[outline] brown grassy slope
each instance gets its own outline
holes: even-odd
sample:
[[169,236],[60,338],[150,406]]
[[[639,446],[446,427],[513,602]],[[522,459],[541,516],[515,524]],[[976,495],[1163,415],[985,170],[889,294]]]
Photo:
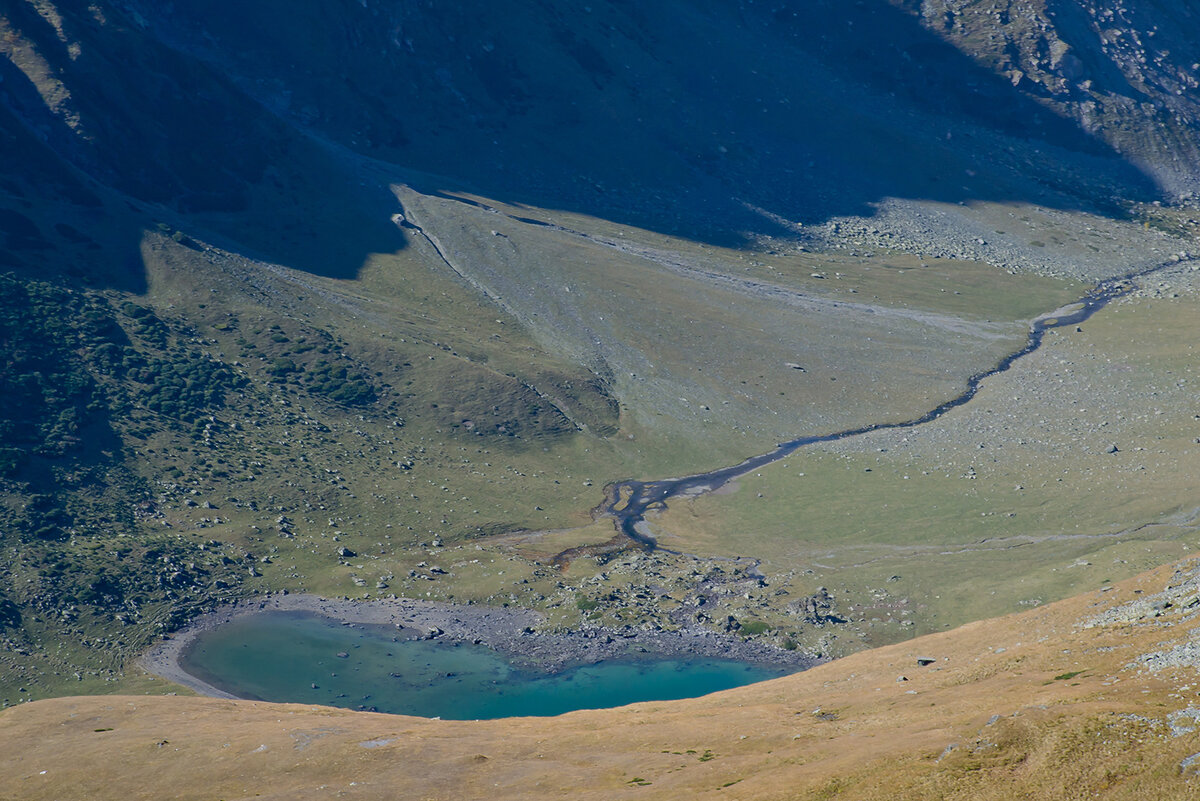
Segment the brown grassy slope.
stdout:
[[[709,798],[1174,798],[1196,793],[1196,775],[1179,764],[1200,749],[1189,710],[1196,701],[1194,666],[1146,673],[1125,667],[1140,655],[1187,641],[1193,631],[1186,604],[1196,598],[1196,560],[1154,570],[1128,582],[1038,609],[851,656],[790,677],[693,700],[569,714],[558,718],[470,722],[438,721],[301,706],[177,697],[64,698],[26,704],[0,714],[0,799],[253,798]],[[1116,624],[1080,626],[1109,607],[1142,604]],[[1161,589],[1183,583],[1164,610]],[[918,655],[938,660],[919,668]]]

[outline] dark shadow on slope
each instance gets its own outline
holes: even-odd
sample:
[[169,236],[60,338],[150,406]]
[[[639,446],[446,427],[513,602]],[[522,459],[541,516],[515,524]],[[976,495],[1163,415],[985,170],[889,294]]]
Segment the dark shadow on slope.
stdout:
[[438,176],[496,199],[557,207],[708,241],[736,241],[741,232],[776,233],[781,230],[756,208],[808,225],[842,214],[867,214],[886,196],[949,201],[996,200],[1111,211],[1114,194],[1144,200],[1157,196],[1152,182],[1103,143],[982,67],[884,0],[814,0],[764,5],[720,0],[560,3],[537,0],[499,4],[478,0],[426,5],[264,0],[247,8],[230,0],[186,0],[157,15],[147,3],[144,13],[241,85],[256,86],[259,99],[293,121],[374,157]]
[[[95,185],[63,160],[16,117],[0,93],[0,151],[8,162],[0,180],[0,271],[12,271],[23,276],[86,286],[109,287],[140,294],[147,289],[139,248],[141,229],[125,208],[104,203],[109,191]],[[13,81],[8,76],[0,87],[12,87]]]
[[[368,189],[327,149],[313,144],[198,60],[165,47],[113,7],[104,8],[101,24],[82,3],[60,2],[63,38],[27,3],[6,11],[12,29],[30,43],[65,90],[57,93],[63,109],[55,114],[27,76],[10,61],[0,61],[0,103],[4,133],[10,140],[21,139],[24,153],[42,147],[34,164],[12,162],[5,172],[36,184],[36,172],[57,157],[56,172],[76,171],[141,203],[131,216],[146,227],[162,216],[185,232],[189,226],[217,234],[220,244],[253,256],[329,277],[354,278],[368,253],[393,251],[404,246],[404,239],[388,219],[391,197],[384,187]],[[142,229],[134,224],[118,242],[106,242],[106,255],[125,263],[128,252],[137,252]],[[135,286],[145,278],[126,276]]]
[[64,114],[54,114],[22,72],[5,62],[0,94],[16,120],[60,158],[97,181],[168,213],[174,226],[215,232],[219,245],[325,276],[354,278],[367,255],[405,246],[389,217],[398,207],[380,178],[362,179],[358,165],[321,139],[419,174],[412,182],[424,191],[466,189],[504,201],[564,209],[714,243],[739,244],[746,235],[793,233],[777,219],[808,225],[846,214],[870,215],[885,197],[916,198],[951,203],[990,200],[1116,213],[1113,197],[1149,200],[1157,195],[1149,179],[1098,140],[967,57],[885,0],[812,0],[768,4],[715,0],[597,0],[587,4],[538,1],[365,4],[352,0],[188,0],[115,4],[61,0],[63,37],[27,3],[8,11],[9,25],[33,45],[65,88]]

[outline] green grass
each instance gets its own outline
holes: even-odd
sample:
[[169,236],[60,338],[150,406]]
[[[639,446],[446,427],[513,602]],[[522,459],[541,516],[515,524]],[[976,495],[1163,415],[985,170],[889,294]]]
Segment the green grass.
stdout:
[[[534,568],[519,559],[500,581],[471,580],[474,565],[498,559],[469,543],[507,531],[582,523],[608,477],[621,472],[611,448],[592,455],[594,439],[542,419],[553,408],[528,387],[557,381],[560,396],[582,398],[594,430],[616,417],[610,402],[580,371],[531,347],[492,343],[484,332],[473,359],[458,354],[432,329],[417,338],[394,337],[384,346],[336,314],[297,315],[238,296],[221,276],[175,266],[197,264],[193,251],[159,240],[151,296],[135,300],[33,286],[54,308],[45,321],[61,320],[66,328],[52,336],[25,322],[9,341],[15,348],[56,347],[64,353],[48,361],[68,370],[88,395],[59,397],[56,373],[39,395],[57,405],[23,403],[33,422],[10,415],[12,432],[41,431],[4,487],[9,537],[29,535],[6,562],[7,586],[24,588],[3,622],[8,649],[0,673],[0,698],[10,702],[64,692],[92,692],[145,687],[124,664],[162,630],[219,601],[271,589],[305,589],[331,595],[386,595],[378,583],[418,596],[455,597],[453,574],[432,590],[414,586],[407,576],[435,539],[471,551],[459,597],[492,597],[550,589],[549,583],[521,583]],[[512,435],[468,432],[436,410],[448,396],[461,407],[467,390],[512,424]],[[61,431],[50,423],[77,407],[113,426],[104,456],[87,444],[73,446],[88,420]],[[69,303],[103,310],[108,340],[78,344],[77,314],[62,314]],[[41,485],[24,466],[32,459],[46,468]],[[41,444],[52,437],[68,444],[63,456]],[[473,321],[454,307],[455,326]],[[337,556],[341,546],[357,552],[352,560]],[[25,302],[5,304],[13,312],[32,308]]]
[[[806,449],[740,480],[735,492],[676,502],[652,523],[663,545],[701,555],[754,555],[764,560],[766,573],[787,576],[798,593],[823,585],[844,602],[855,605],[854,618],[876,622],[868,641],[886,641],[1050,601],[1109,579],[1123,578],[1200,545],[1195,519],[1200,465],[1193,392],[1195,299],[1120,303],[1085,324],[1083,332],[1054,332],[1041,352],[1016,366],[1013,373],[990,379],[971,404],[918,431],[877,433],[834,445]],[[1109,443],[1119,442],[1118,453],[1106,453]]]
[[[795,252],[775,255],[718,248],[556,211],[499,208],[516,216],[536,217],[586,235],[530,225],[449,200],[407,194],[401,197],[412,218],[438,236],[468,279],[501,300],[541,347],[587,365],[601,362],[622,405],[621,433],[641,460],[662,456],[667,476],[735,462],[799,434],[837,430],[876,421],[909,418],[957,393],[965,376],[991,365],[1025,338],[1027,318],[1079,296],[1078,283],[1009,273],[972,262],[935,261],[923,269],[919,260],[905,254],[881,252],[867,258]],[[838,303],[885,307],[882,314]],[[379,270],[363,279],[381,281],[390,274]]]
[[[151,232],[142,243],[150,290],[142,296],[74,290],[78,299],[109,309],[111,342],[83,349],[82,376],[103,390],[117,442],[105,452],[115,470],[102,494],[75,490],[55,496],[88,528],[60,544],[27,548],[10,568],[10,586],[46,580],[46,610],[73,591],[107,598],[95,612],[67,622],[30,607],[5,633],[22,648],[0,672],[0,697],[12,700],[76,691],[154,690],[128,661],[162,631],[226,599],[282,589],[356,598],[412,597],[538,607],[557,625],[576,625],[583,615],[614,625],[669,621],[694,590],[695,575],[717,576],[729,592],[708,608],[714,626],[733,614],[748,636],[772,635],[795,646],[828,648],[828,632],[803,632],[780,609],[826,582],[845,603],[873,590],[803,572],[818,548],[836,570],[865,560],[873,566],[853,572],[859,582],[898,559],[935,563],[948,557],[919,546],[898,556],[890,548],[924,543],[916,529],[949,528],[960,515],[1001,503],[1000,494],[960,499],[956,480],[931,476],[919,492],[945,497],[934,513],[908,509],[914,533],[871,529],[865,518],[901,508],[910,500],[870,457],[806,454],[814,480],[792,485],[786,471],[764,472],[767,492],[822,499],[847,490],[873,498],[857,524],[822,504],[798,530],[791,507],[753,504],[691,531],[688,551],[762,557],[772,574],[769,590],[721,570],[711,558],[655,558],[653,579],[631,557],[587,556],[562,573],[548,562],[561,549],[607,541],[615,532],[589,518],[607,483],[621,478],[675,475],[732,463],[797,434],[914,415],[954,393],[964,375],[986,366],[1024,338],[1024,319],[1077,295],[1078,285],[957,262],[920,263],[899,253],[852,260],[800,253],[785,257],[722,250],[596,221],[579,228],[634,245],[635,253],[488,215],[488,223],[523,245],[521,259],[509,259],[461,203],[438,203],[440,233],[469,264],[489,263],[530,285],[569,285],[545,316],[513,294],[499,307],[433,261],[415,240],[405,250],[368,256],[356,281],[283,273]],[[762,281],[822,298],[887,304],[917,314],[882,321],[837,307],[804,308],[662,267],[663,257],[727,278]],[[962,316],[967,336],[924,324],[926,312]],[[960,573],[961,594],[969,595],[989,568]],[[6,496],[12,509],[27,503],[30,490],[13,485]],[[947,350],[956,354],[930,371],[919,366]],[[600,363],[588,349],[585,335],[600,338]],[[524,209],[576,227],[572,216]],[[859,550],[833,547],[850,536]],[[913,614],[937,627],[945,618]]]

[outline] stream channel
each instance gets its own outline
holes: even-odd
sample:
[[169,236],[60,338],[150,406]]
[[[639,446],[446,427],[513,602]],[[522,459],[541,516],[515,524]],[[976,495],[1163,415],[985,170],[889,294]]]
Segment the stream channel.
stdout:
[[[348,625],[334,618],[306,612],[267,611],[238,618],[201,633],[179,656],[180,669],[235,697],[328,705],[454,719],[552,715],[579,709],[612,707],[640,701],[688,698],[768,679],[791,672],[785,668],[689,654],[646,654],[640,659],[609,659],[549,673],[518,668],[496,651],[475,643],[403,637],[394,626]],[[835,433],[797,438],[736,465],[686,477],[647,481],[624,481],[609,485],[598,514],[614,518],[619,529],[639,547],[653,549],[657,545],[644,520],[647,513],[664,507],[668,499],[713,491],[736,478],[785,457],[810,444],[835,441],[878,430],[910,428],[927,423],[972,400],[984,379],[1007,370],[1015,361],[1039,348],[1047,330],[1082,323],[1111,301],[1133,290],[1132,280],[1168,266],[1160,266],[1102,283],[1080,300],[1032,321],[1025,346],[991,368],[968,378],[964,392],[917,418],[906,422],[872,424]]]
[[1153,273],[1169,265],[1160,265],[1140,272],[1102,282],[1080,300],[1032,320],[1025,347],[1008,355],[992,368],[969,377],[964,392],[915,419],[901,422],[871,424],[830,434],[800,437],[780,444],[773,450],[751,458],[739,464],[689,476],[649,481],[626,480],[606,487],[607,499],[596,511],[597,515],[614,518],[621,532],[643,547],[653,549],[657,545],[644,520],[647,512],[665,508],[667,499],[703,494],[717,490],[730,481],[788,456],[803,447],[811,444],[837,441],[880,430],[913,428],[936,420],[948,412],[969,402],[976,394],[983,380],[1008,370],[1015,361],[1039,349],[1047,330],[1082,323],[1113,300],[1129,293],[1135,288],[1132,279]]

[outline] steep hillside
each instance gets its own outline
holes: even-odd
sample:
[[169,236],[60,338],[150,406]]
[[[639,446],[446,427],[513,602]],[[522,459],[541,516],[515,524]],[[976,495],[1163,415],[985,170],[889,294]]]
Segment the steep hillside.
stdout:
[[[256,3],[252,9],[212,3],[19,4],[6,15],[6,104],[59,155],[96,178],[138,197],[234,225],[240,241],[280,261],[344,276],[358,265],[312,244],[329,219],[314,198],[342,182],[315,174],[309,135],[426,175],[431,189],[455,182],[497,199],[557,207],[712,241],[739,241],[746,233],[778,235],[843,214],[869,214],[884,199],[1033,202],[1061,208],[1113,208],[1116,198],[1153,199],[1156,182],[1173,193],[1191,180],[1194,109],[1180,92],[1189,87],[1169,56],[1151,51],[1149,66],[1131,74],[1146,54],[1114,47],[1041,7],[1008,9],[999,23],[977,3],[960,13],[925,4],[917,17],[882,0],[847,4],[659,3],[650,9],[619,2],[566,7],[530,1],[513,5],[474,3],[450,7],[381,3]],[[1128,40],[1154,26],[1169,27],[1177,55],[1198,38],[1193,19],[1184,13],[1114,23]],[[378,214],[359,216],[354,255],[391,242]],[[269,211],[271,224],[238,225],[217,212]],[[265,230],[288,231],[306,245],[287,249]],[[1090,68],[1113,78],[1077,88]]]
[[1127,3],[1098,0],[1070,2],[1051,0],[1021,0],[1001,2],[974,2],[897,0],[894,4],[921,18],[922,25],[962,50],[995,75],[1006,77],[1019,92],[1036,100],[1103,142],[1155,180],[1172,197],[1192,198],[1197,191],[1196,125],[1199,108],[1196,91],[1200,84],[1200,67],[1195,60],[1200,13],[1188,3]]
[[[883,198],[1034,200],[1057,203],[1111,202],[1111,193],[1147,192],[1148,178],[1186,184],[1195,107],[1175,91],[1189,88],[1190,64],[1177,63],[1200,32],[1188,12],[1091,12],[1092,28],[1123,29],[1089,39],[1090,29],[1040,4],[1006,10],[1000,25],[977,3],[962,11],[923,4],[919,16],[880,0],[854,3],[659,3],[650,8],[618,1],[588,5],[468,3],[440,9],[390,3],[258,4],[252,12],[205,3],[141,4],[147,31],[198,59],[273,110],[360,152],[469,183],[489,196],[555,206],[656,226],[687,225],[688,233],[772,232],[769,220],[746,213],[756,208],[802,223],[864,210]],[[1122,157],[1121,131],[1147,131],[1147,146]],[[1133,40],[1124,49],[1107,41],[1153,34],[1170,29],[1148,54]],[[1174,139],[1136,104],[1163,103]],[[1018,64],[999,64],[997,35],[1012,41]],[[1026,160],[1053,161],[1059,174],[1033,175]],[[1029,81],[1012,83],[1011,69],[1025,68]],[[955,180],[966,168],[976,172],[975,181]]]
[[1195,796],[1198,764],[1196,654],[1197,561],[1193,559],[1041,609],[848,657],[795,675],[698,699],[574,713],[551,719],[454,722],[352,712],[317,707],[208,699],[131,696],[45,700],[0,712],[0,764],[7,779],[0,797],[16,799],[167,797],[180,798],[411,798],[434,799],[644,798],[1049,799],[1181,799]]

